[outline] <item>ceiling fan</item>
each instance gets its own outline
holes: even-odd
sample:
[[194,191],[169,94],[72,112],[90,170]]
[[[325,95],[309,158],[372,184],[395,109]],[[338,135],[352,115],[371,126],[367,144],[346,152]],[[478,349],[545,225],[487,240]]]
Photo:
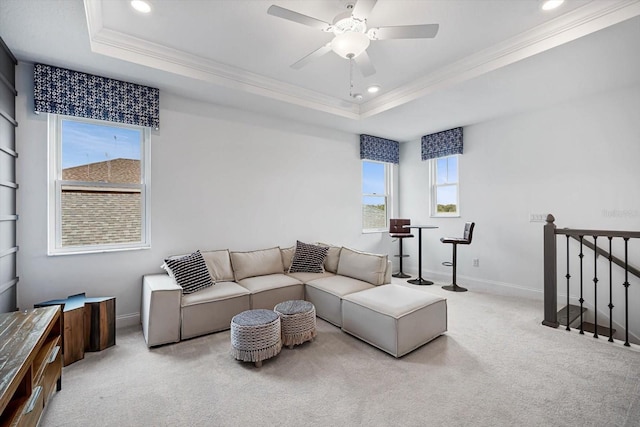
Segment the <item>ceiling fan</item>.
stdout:
[[371,41],[393,39],[434,38],[439,30],[439,24],[431,24],[367,28],[367,18],[378,0],[356,0],[347,6],[347,11],[337,15],[331,24],[315,18],[275,5],[270,6],[267,13],[271,15],[312,27],[335,35],[332,41],[322,46],[293,64],[290,67],[298,70],[313,60],[333,51],[340,56],[354,61],[365,77],[372,75],[376,72],[366,51]]

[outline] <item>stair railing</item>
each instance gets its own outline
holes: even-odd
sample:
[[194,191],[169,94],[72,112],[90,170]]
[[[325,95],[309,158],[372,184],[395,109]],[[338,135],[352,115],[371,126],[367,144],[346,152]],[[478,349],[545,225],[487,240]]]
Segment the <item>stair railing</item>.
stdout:
[[[601,255],[607,258],[609,262],[609,341],[613,343],[613,311],[614,307],[612,299],[613,290],[612,275],[612,265],[616,264],[624,269],[624,283],[625,293],[624,301],[625,333],[625,346],[629,346],[629,306],[628,289],[630,285],[629,280],[629,274],[633,274],[640,279],[640,270],[629,265],[628,254],[628,247],[629,239],[640,239],[640,232],[636,231],[591,230],[562,228],[558,229],[554,223],[555,219],[552,214],[548,214],[544,228],[544,239],[543,243],[544,257],[544,319],[542,323],[547,326],[557,328],[559,325],[557,308],[557,235],[564,235],[566,239],[566,261],[567,269],[566,274],[567,322],[566,329],[570,331],[568,314],[571,276],[570,271],[569,242],[570,238],[580,241],[579,263],[580,301],[580,334],[584,334],[582,316],[584,300],[583,295],[584,284],[583,269],[584,247],[594,250],[594,321],[595,327],[594,338],[598,338],[597,305],[598,272],[597,267],[597,256]],[[612,242],[613,238],[621,238],[624,242],[624,261],[612,255]],[[600,236],[608,239],[608,252],[597,245],[597,240]],[[585,237],[593,238],[593,243],[586,241]]]

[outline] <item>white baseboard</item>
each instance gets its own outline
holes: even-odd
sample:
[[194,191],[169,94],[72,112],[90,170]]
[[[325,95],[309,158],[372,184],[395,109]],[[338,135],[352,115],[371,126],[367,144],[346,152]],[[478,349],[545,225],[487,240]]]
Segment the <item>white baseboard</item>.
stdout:
[[[543,291],[540,289],[533,289],[509,283],[476,278],[462,275],[457,275],[457,279],[458,285],[472,290],[476,290],[501,295],[529,298],[543,300]],[[450,284],[452,279],[451,272],[445,273],[428,270],[423,270],[424,277],[442,284]],[[410,271],[409,274],[417,275],[417,270],[415,271]]]
[[116,329],[118,329],[130,326],[138,325],[141,323],[140,318],[140,312],[122,315],[116,317]]

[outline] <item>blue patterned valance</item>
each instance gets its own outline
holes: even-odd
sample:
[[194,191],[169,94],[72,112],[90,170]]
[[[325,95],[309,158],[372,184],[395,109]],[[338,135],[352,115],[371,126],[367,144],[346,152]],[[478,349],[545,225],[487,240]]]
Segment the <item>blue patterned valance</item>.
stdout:
[[34,71],[34,89],[35,111],[75,116],[136,125],[155,128],[159,128],[159,90],[154,88],[51,66],[42,64],[35,64]]
[[462,127],[452,129],[428,135],[423,136],[421,142],[422,160],[443,157],[456,154],[463,154],[463,132]]
[[397,164],[399,163],[399,142],[382,138],[366,135],[360,135],[360,158],[362,159],[378,161]]

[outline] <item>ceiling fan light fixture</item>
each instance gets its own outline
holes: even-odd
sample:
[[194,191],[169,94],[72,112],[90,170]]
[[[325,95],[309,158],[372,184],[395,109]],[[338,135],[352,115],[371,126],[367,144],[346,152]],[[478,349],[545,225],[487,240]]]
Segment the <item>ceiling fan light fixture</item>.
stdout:
[[542,6],[541,5],[542,10],[547,11],[555,9],[561,5],[564,1],[565,0],[547,0],[543,1]]
[[131,7],[135,9],[137,11],[143,13],[150,13],[151,9],[151,8],[150,4],[146,1],[142,0],[132,0],[130,3]]
[[349,31],[336,35],[331,44],[331,48],[335,53],[344,58],[356,57],[366,50],[370,43],[370,39],[366,34],[358,32]]

